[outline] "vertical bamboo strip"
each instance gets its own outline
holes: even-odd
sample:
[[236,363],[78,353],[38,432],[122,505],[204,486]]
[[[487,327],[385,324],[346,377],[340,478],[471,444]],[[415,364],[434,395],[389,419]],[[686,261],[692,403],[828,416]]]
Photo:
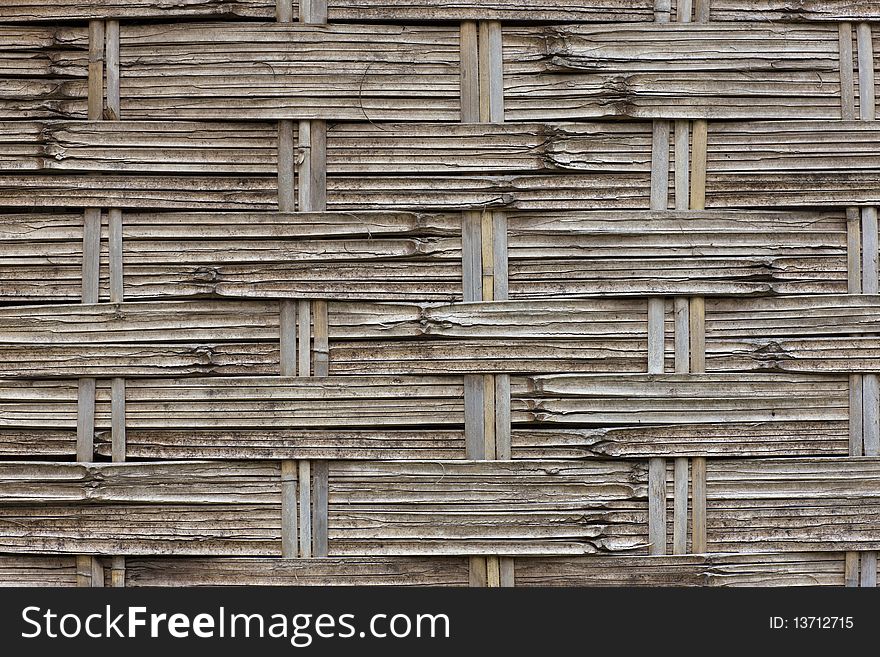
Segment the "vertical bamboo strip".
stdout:
[[327,0],[300,0],[300,19],[302,23],[309,24],[323,24],[327,22],[328,16],[328,4]]
[[480,119],[480,89],[478,43],[478,30],[476,21],[463,21],[460,26],[460,55],[461,117],[462,123],[477,123]]
[[671,16],[671,0],[655,0],[654,7],[654,20],[658,23],[666,23],[670,22]]
[[864,434],[863,423],[863,382],[862,375],[856,374],[849,374],[849,456],[861,456],[864,454],[863,447],[863,438]]
[[493,281],[494,285],[493,296],[495,300],[503,301],[508,299],[509,290],[508,251],[508,223],[506,213],[495,210],[492,214],[493,226],[492,232],[493,242]]
[[313,304],[313,319],[314,335],[313,342],[314,364],[314,376],[324,377],[329,375],[329,324],[328,305],[326,300],[315,300]]
[[94,458],[95,403],[96,380],[92,378],[81,378],[78,382],[77,440],[76,458],[78,462],[92,462]]
[[847,225],[847,262],[848,284],[848,293],[853,294],[861,294],[862,286],[861,261],[861,246],[862,242],[861,229],[861,216],[858,208],[851,207],[846,209]]
[[328,505],[329,491],[329,465],[327,461],[321,460],[311,462],[312,478],[312,523],[313,557],[328,557],[328,546],[329,540],[328,531],[329,509]]
[[690,122],[686,120],[676,120],[675,124],[674,187],[674,201],[676,210],[688,210],[690,205],[689,184],[689,174]]
[[512,456],[511,431],[511,386],[509,374],[495,374],[495,424],[496,458],[500,460],[510,460]]
[[860,579],[859,575],[860,557],[859,552],[847,552],[845,556],[844,573],[845,587],[858,587]]
[[515,559],[508,557],[500,557],[500,586],[507,588],[515,586]]
[[874,588],[877,586],[877,551],[866,551],[861,554],[860,563],[860,586]]
[[871,457],[880,456],[880,389],[878,389],[878,374],[864,374],[863,379],[862,399],[863,405],[863,415],[864,455]]
[[490,556],[486,558],[486,574],[487,572],[486,583],[487,587],[497,588],[501,586],[501,571],[500,560],[498,556]]
[[103,588],[105,583],[105,576],[103,564],[97,557],[90,557],[91,575],[91,579],[90,586],[94,588]]
[[707,505],[706,472],[707,463],[705,457],[692,458],[691,467],[692,489],[692,553],[699,554],[707,552],[707,530],[706,519]]
[[841,92],[841,120],[855,120],[855,106],[854,65],[852,45],[853,36],[852,31],[852,24],[848,22],[843,22],[838,25],[839,35],[839,57]]
[[90,587],[92,582],[92,558],[88,555],[77,555],[75,565],[77,587]]
[[483,458],[490,460],[496,460],[496,421],[495,380],[494,375],[488,374],[482,375],[483,395],[483,435],[484,447]]
[[865,120],[874,120],[876,115],[875,84],[873,54],[871,27],[870,23],[859,23],[856,28],[858,57],[859,79],[859,99],[860,119]]
[[494,224],[493,213],[490,211],[482,211],[480,220],[481,270],[482,301],[490,301],[494,300],[495,281],[494,258],[495,253],[494,240]]
[[656,120],[653,123],[652,140],[651,188],[650,203],[650,210],[664,210],[668,209],[669,185],[669,162],[670,150],[669,146],[670,132],[670,121]]
[[297,307],[298,331],[298,376],[303,377],[307,377],[311,376],[311,321],[310,302],[306,300],[300,300]]
[[710,19],[710,0],[694,0],[695,14],[695,22],[708,22]]
[[673,554],[685,554],[687,550],[688,491],[689,463],[687,457],[678,457],[674,459],[673,534]]
[[311,462],[307,460],[300,460],[298,464],[299,539],[299,548],[300,556],[304,558],[312,558],[312,527]]
[[119,49],[120,37],[120,31],[119,20],[107,20],[105,32],[106,46],[106,101],[107,107],[106,118],[110,120],[119,120],[121,115],[120,104],[120,67],[119,63],[120,53]]
[[689,326],[690,322],[689,315],[690,303],[688,298],[684,297],[675,297],[674,302],[674,352],[675,372],[681,374],[690,372],[690,337]]
[[488,587],[487,558],[474,556],[469,558],[469,586],[483,588]]
[[483,376],[470,374],[464,376],[464,406],[466,457],[472,460],[480,460],[485,459],[484,403]]
[[692,146],[692,164],[691,177],[690,208],[696,210],[704,210],[706,202],[705,198],[708,128],[708,123],[704,120],[697,120],[693,122]]
[[99,120],[103,117],[104,101],[104,48],[105,24],[103,20],[89,20],[88,93],[87,114],[88,120]]
[[479,40],[478,53],[480,100],[480,122],[502,123],[504,119],[503,55],[502,31],[500,21],[481,21],[479,25]]
[[276,21],[282,23],[291,23],[293,20],[293,4],[292,0],[276,0]]
[[690,358],[690,371],[693,373],[705,373],[705,301],[703,297],[693,297],[690,299],[689,318]]
[[125,378],[112,378],[111,385],[111,453],[113,462],[124,462],[126,458],[126,389]]
[[119,556],[113,556],[111,563],[111,586],[114,588],[120,588],[125,587],[125,557]]
[[280,316],[279,320],[280,330],[280,375],[286,377],[296,376],[297,359],[296,348],[296,314],[297,302],[292,300],[282,300],[280,304]]
[[878,216],[876,207],[864,207],[861,213],[862,221],[861,225],[862,241],[862,261],[861,265],[862,275],[862,294],[877,294],[880,281],[880,268],[878,268],[878,249],[880,249],[880,242],[878,242]]
[[296,558],[298,549],[297,474],[298,466],[296,461],[290,460],[282,460],[281,466],[282,520],[281,524],[282,544],[282,557],[287,558]]
[[82,285],[82,292],[81,299],[82,303],[90,304],[98,302],[99,288],[100,253],[101,229],[101,211],[97,208],[87,208],[84,213],[83,240]]
[[463,286],[463,298],[465,302],[482,300],[482,279],[481,212],[465,211],[462,217],[462,246],[463,260],[462,264]]
[[648,509],[648,525],[649,555],[665,555],[667,551],[667,495],[666,462],[664,458],[650,458],[649,463]]
[[693,0],[677,0],[677,22],[690,22],[693,11]]
[[108,225],[109,252],[110,302],[120,304],[123,300],[124,281],[123,276],[123,241],[122,237],[123,227],[122,210],[117,208],[110,208],[109,213]]
[[661,298],[649,298],[648,303],[648,373],[663,373],[665,362],[665,300]]
[[280,212],[294,212],[296,208],[296,179],[295,134],[294,122],[290,120],[280,120],[278,125],[277,165],[278,169],[278,203]]
[[[325,121],[312,120],[300,123],[300,128],[303,133],[308,133],[307,142],[300,142],[305,151],[305,157],[308,161],[308,166],[302,170],[302,177],[300,181],[300,193],[306,192],[301,198],[301,211],[310,212],[322,212],[326,210],[327,166],[326,161],[327,155],[326,150],[327,126]],[[299,139],[303,139],[302,133]]]

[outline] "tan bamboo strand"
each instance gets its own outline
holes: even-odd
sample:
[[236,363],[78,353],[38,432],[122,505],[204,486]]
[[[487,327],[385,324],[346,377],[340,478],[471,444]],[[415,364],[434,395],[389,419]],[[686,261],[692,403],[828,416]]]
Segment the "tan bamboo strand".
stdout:
[[105,27],[106,49],[106,118],[110,120],[117,120],[121,119],[120,98],[120,62],[119,58],[120,26],[118,20],[107,20]]
[[297,498],[297,482],[298,466],[296,461],[284,459],[281,463],[281,492],[282,514],[281,530],[282,548],[282,557],[287,558],[296,558],[298,551],[298,521]]
[[306,460],[298,461],[298,480],[299,528],[299,557],[308,558],[313,556],[312,513],[311,462]]
[[105,24],[103,20],[89,20],[89,27],[88,85],[88,120],[99,120],[103,117],[104,101],[104,52]]
[[692,487],[692,552],[696,554],[706,553],[707,549],[707,528],[706,521],[707,505],[706,472],[707,462],[705,457],[693,458],[691,465]]
[[661,458],[650,458],[649,463],[648,509],[648,522],[649,554],[654,555],[665,555],[667,551],[667,501],[666,460]]
[[689,463],[686,457],[677,457],[674,461],[673,538],[673,554],[687,554],[688,491]]

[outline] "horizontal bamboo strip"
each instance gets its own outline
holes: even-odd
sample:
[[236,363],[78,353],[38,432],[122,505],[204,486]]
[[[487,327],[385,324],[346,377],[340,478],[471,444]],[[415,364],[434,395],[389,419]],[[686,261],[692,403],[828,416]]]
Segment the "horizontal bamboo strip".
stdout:
[[[648,123],[620,124],[446,124],[422,125],[335,125],[328,133],[328,203],[331,210],[455,209],[484,205],[507,205],[529,209],[577,207],[587,200],[599,207],[646,208],[651,154],[651,129]],[[121,208],[277,209],[277,131],[271,123],[135,122],[41,122],[0,122],[0,142],[6,145],[6,154],[0,157],[0,168],[12,172],[0,181],[0,206],[55,207],[111,204]],[[103,172],[98,187],[94,172]]]
[[208,463],[107,464],[86,466],[79,464],[0,462],[0,527],[0,547],[5,552],[27,553],[154,554],[234,554],[271,555],[280,551],[280,470],[277,463],[242,462]]
[[[462,377],[376,378],[350,377],[311,379],[239,378],[129,380],[126,389],[126,424],[128,458],[343,459],[389,459],[464,458],[464,416]],[[96,413],[96,449],[99,454],[110,453],[110,391],[99,386]],[[32,421],[20,420],[27,430],[48,424],[44,418],[28,416]],[[0,447],[6,442],[6,432],[0,430]]]
[[758,374],[664,375],[617,375],[613,376],[563,375],[511,379],[511,407],[515,458],[603,457],[690,456],[779,456],[848,454],[848,376]]
[[430,374],[451,373],[591,371],[600,372],[644,372],[647,355],[647,308],[644,300],[594,300],[585,301],[493,302],[431,307],[421,307],[398,304],[330,304],[330,374]]
[[588,211],[509,213],[510,299],[545,298],[557,296],[677,294],[721,294],[754,295],[804,293],[846,293],[846,219],[842,212],[727,211],[657,212]]
[[710,462],[707,468],[707,526],[708,548],[710,552],[748,552],[817,550],[826,551],[857,550],[876,550],[880,544],[876,530],[880,515],[880,458],[817,459],[727,460]]
[[727,554],[662,556],[613,556],[593,555],[586,557],[524,557],[516,559],[516,586],[672,586],[676,587],[691,586],[727,587],[750,586],[844,586],[844,554],[831,552]]
[[466,558],[380,557],[360,558],[356,557],[338,558],[310,559],[238,558],[161,558],[157,559],[129,558],[126,564],[126,586],[217,586],[240,585],[284,586],[468,586],[468,563]]
[[[335,299],[454,301],[461,300],[460,215],[397,212],[309,213],[126,213],[123,220],[124,297],[129,300],[194,296],[329,296]],[[572,211],[566,212],[515,212],[508,215],[511,299],[607,295],[639,295],[652,293],[707,294],[841,293],[846,291],[846,220],[842,213],[822,212],[720,211],[669,212]],[[3,245],[1,299],[45,302],[79,300],[82,226],[81,215],[48,214],[0,215],[0,241]],[[103,279],[101,299],[109,298],[109,281]]]
[[802,121],[774,122],[711,123],[708,132],[706,199],[707,207],[817,206],[871,204],[880,204],[880,161],[876,156],[880,143],[880,123],[865,121],[845,121],[823,122]]
[[610,116],[646,118],[823,118],[840,119],[840,89],[837,27],[833,25],[764,24],[743,22],[734,24],[716,23],[687,23],[505,27],[504,32],[505,84],[505,107],[507,120],[577,119]]
[[3,376],[31,378],[37,376],[112,376],[217,374],[238,375],[274,375],[279,373],[280,360],[279,311],[278,302],[260,301],[212,302],[74,305],[0,308],[0,371]]
[[[88,37],[88,29],[84,27],[0,26],[0,120],[30,118],[87,118]],[[3,0],[0,4],[0,22],[7,21],[13,0]]]
[[[459,20],[570,21],[603,22],[654,21],[654,0],[518,0],[514,3],[503,0],[457,0],[454,4],[441,0],[327,0],[329,20],[386,21],[455,21]],[[30,0],[4,0],[0,21],[11,22],[63,20],[115,17],[126,19],[149,18],[222,18],[233,17],[268,20],[275,19],[275,1],[268,0],[57,0],[49,4],[40,4]],[[711,19],[715,21],[740,20],[789,21],[880,20],[880,10],[873,3],[848,0],[764,0],[746,5],[737,0],[712,0]],[[294,16],[298,4],[293,0]]]
[[446,26],[348,25],[315,26],[307,25],[226,22],[220,23],[130,26],[120,32],[121,115],[135,119],[234,118],[372,120],[438,120],[457,121],[460,117],[459,82],[459,28]]
[[339,555],[372,554],[565,554],[629,551],[643,548],[647,539],[647,471],[645,465],[622,462],[470,462],[386,464],[334,462],[330,463],[330,553]]
[[0,558],[0,587],[73,587],[77,586],[76,557],[61,555],[57,556],[3,555]]
[[877,295],[857,295],[782,296],[774,299],[715,299],[706,302],[706,363],[708,371],[759,370],[773,369],[809,372],[877,372],[880,368],[880,323],[878,311],[880,299]]

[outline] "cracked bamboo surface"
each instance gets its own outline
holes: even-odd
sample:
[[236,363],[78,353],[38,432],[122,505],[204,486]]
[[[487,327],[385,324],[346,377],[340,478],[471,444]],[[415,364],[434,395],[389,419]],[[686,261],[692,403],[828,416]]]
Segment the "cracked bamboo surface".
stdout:
[[296,0],[0,0],[0,583],[64,586],[357,585],[508,586],[874,586],[880,539],[880,335],[876,214],[880,201],[876,91],[880,69],[880,3],[845,0],[634,0],[314,0],[301,7]]

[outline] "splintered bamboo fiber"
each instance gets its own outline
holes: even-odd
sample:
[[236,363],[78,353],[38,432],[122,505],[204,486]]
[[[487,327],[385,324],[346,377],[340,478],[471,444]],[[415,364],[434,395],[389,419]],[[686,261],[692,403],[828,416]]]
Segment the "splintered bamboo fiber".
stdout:
[[491,0],[55,0],[20,0],[0,10],[0,585],[116,586],[306,585],[543,586],[876,586],[880,541],[880,122],[880,11],[877,3],[846,0]]

